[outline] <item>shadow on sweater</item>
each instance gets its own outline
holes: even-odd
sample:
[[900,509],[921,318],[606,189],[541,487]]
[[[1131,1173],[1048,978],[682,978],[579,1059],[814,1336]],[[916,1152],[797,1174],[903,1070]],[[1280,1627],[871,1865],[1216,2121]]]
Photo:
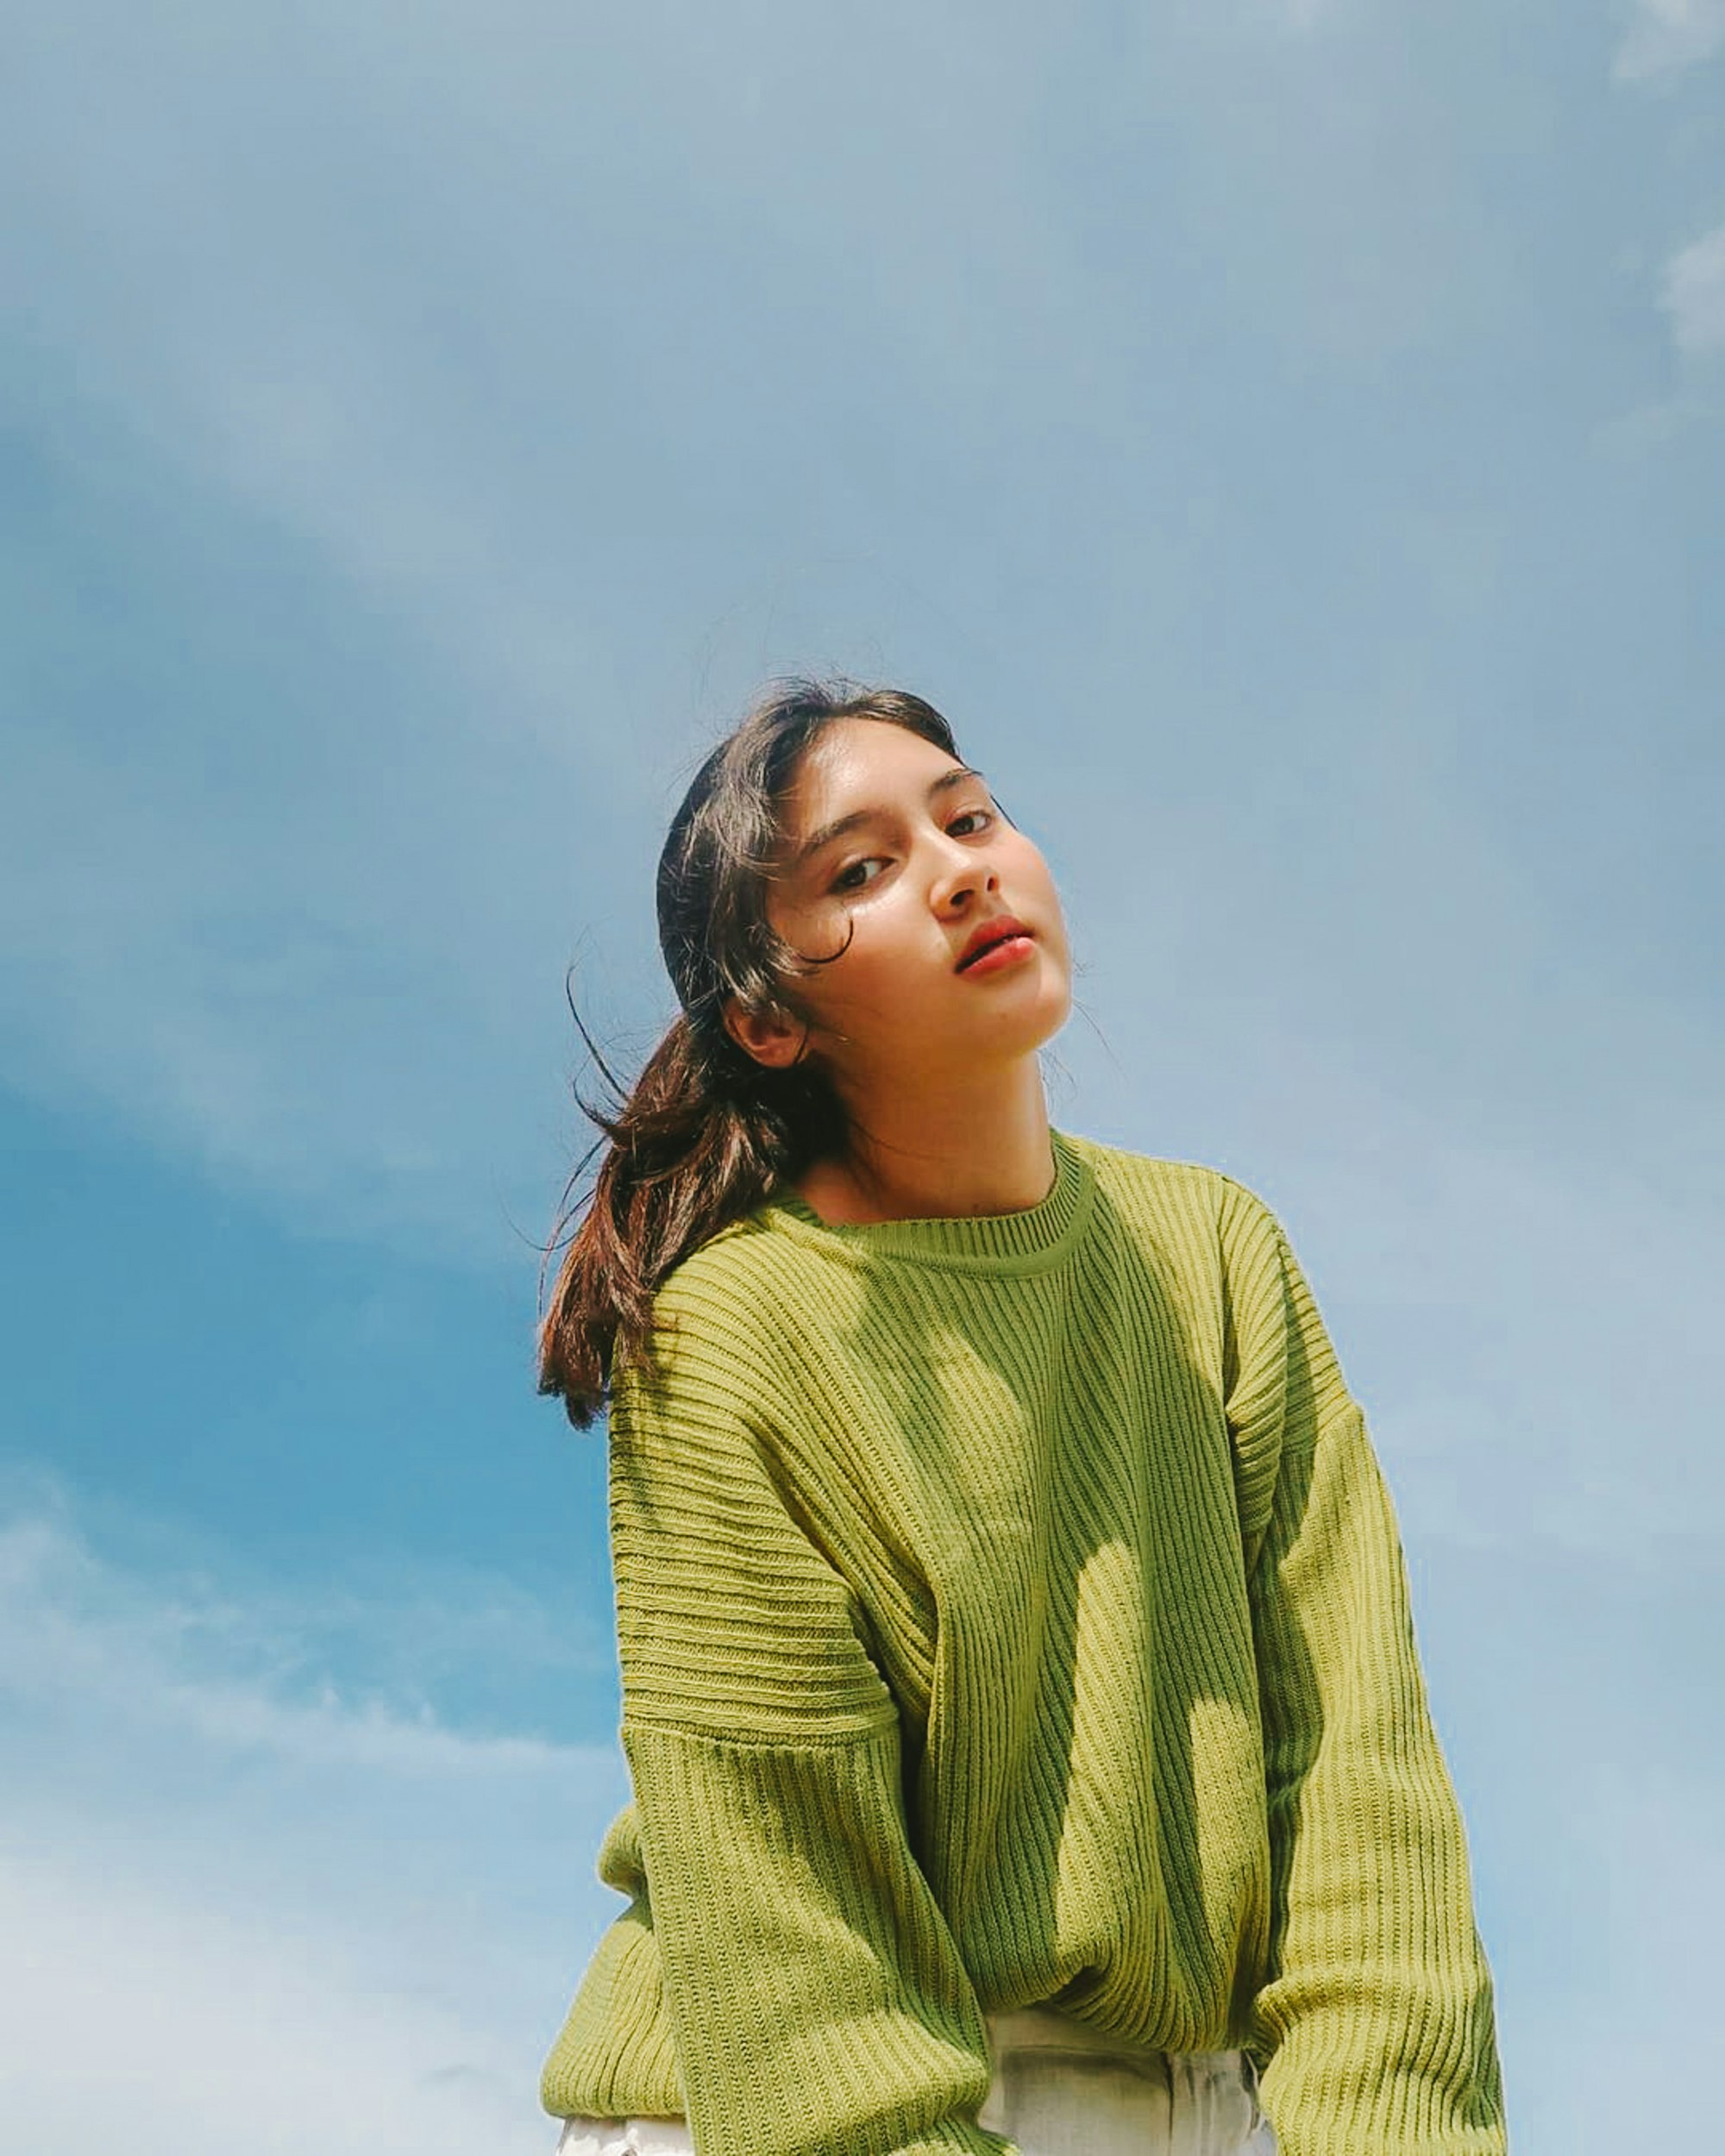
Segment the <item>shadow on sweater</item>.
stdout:
[[[1118,1196],[1097,1187],[1088,1230],[1068,1263],[1020,1273],[939,1268],[912,1284],[898,1263],[855,1268],[837,1338],[831,1308],[789,1327],[814,1408],[801,1457],[782,1462],[786,1501],[859,1598],[870,1653],[900,1707],[905,1827],[986,2012],[1049,2002],[1120,2037],[1177,2052],[1244,2044],[1283,1912],[1272,1905],[1266,1826],[1272,1808],[1296,1811],[1322,1728],[1315,1711],[1302,1718],[1299,1749],[1265,1762],[1258,1658],[1248,1583],[1276,1477],[1243,1476],[1225,1399],[1241,1391],[1295,1413],[1312,1389],[1296,1326],[1287,1326],[1276,1382],[1241,1371],[1220,1252],[1211,1280],[1194,1277],[1192,1222],[1127,1216]],[[1274,1682],[1313,1697],[1310,1659],[1284,1636]],[[1282,1508],[1302,1509],[1311,1458],[1303,1449],[1279,1464]]]

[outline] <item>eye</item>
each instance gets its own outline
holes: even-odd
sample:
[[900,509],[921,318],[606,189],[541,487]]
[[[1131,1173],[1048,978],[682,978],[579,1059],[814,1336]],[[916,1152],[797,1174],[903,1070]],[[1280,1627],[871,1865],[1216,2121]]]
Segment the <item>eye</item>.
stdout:
[[[980,818],[984,826],[994,820],[991,812],[985,809],[978,808],[961,813],[948,828],[950,833],[956,831],[958,825],[971,820]],[[963,833],[958,835],[972,835]]]
[[864,881],[856,880],[857,872],[869,867],[871,863],[884,861],[886,856],[877,856],[864,858],[848,865],[835,879],[831,887],[832,892],[853,892],[864,887]]

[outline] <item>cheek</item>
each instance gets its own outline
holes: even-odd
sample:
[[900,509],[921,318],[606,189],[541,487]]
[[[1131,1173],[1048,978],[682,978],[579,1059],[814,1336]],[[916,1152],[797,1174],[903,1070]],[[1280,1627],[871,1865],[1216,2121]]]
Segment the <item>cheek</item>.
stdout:
[[779,931],[808,964],[801,977],[805,989],[817,996],[830,992],[828,984],[840,982],[850,969],[862,941],[860,925],[856,939],[851,941],[851,922],[846,909],[837,902],[806,905],[775,920]]
[[1058,888],[1042,856],[1036,853],[1027,864],[1024,888],[1026,902],[1038,907],[1040,919],[1045,924],[1047,939],[1070,966],[1070,936]]
[[[859,1019],[869,1015],[890,1018],[922,998],[944,990],[950,962],[948,942],[906,884],[903,897],[897,890],[856,916],[855,937],[844,957],[831,969],[830,998],[846,1006]],[[840,928],[831,948],[844,937]]]
[[1011,872],[1027,900],[1039,901],[1051,916],[1057,920],[1063,918],[1058,891],[1046,860],[1033,844],[1027,840],[1023,843],[1022,858],[1011,865]]
[[856,943],[844,967],[858,989],[874,994],[885,988],[900,996],[915,993],[918,983],[925,981],[945,963],[945,943],[924,908],[895,892],[887,904],[872,909],[867,920],[859,920]]
[[849,916],[837,906],[804,926],[805,941],[799,947],[809,955],[827,957],[842,952],[830,963],[811,967],[803,977],[803,994],[811,1009],[835,1021],[857,1017],[903,993],[906,983],[903,924],[895,924],[888,910],[876,906]]

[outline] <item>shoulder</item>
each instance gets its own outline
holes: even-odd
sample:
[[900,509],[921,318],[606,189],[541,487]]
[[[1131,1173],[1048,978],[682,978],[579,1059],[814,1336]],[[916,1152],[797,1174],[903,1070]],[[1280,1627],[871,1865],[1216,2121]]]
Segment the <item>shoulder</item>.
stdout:
[[660,1384],[680,1395],[691,1388],[722,1393],[762,1407],[783,1394],[794,1357],[806,1285],[800,1277],[809,1262],[786,1238],[772,1234],[756,1213],[729,1223],[684,1257],[662,1282],[654,1296],[651,1345]]
[[668,1315],[747,1301],[764,1286],[764,1273],[770,1269],[767,1241],[755,1214],[729,1223],[683,1257],[662,1282],[656,1295],[656,1312]]
[[1088,1161],[1100,1194],[1135,1224],[1158,1226],[1219,1250],[1225,1259],[1272,1249],[1283,1233],[1277,1216],[1257,1191],[1214,1166],[1149,1154],[1067,1133],[1070,1141]]
[[1284,1353],[1290,1324],[1317,1330],[1316,1312],[1280,1216],[1258,1191],[1220,1169],[1083,1140],[1105,1218],[1111,1215],[1117,1238],[1150,1257],[1176,1282],[1192,1312],[1215,1311],[1223,1329],[1226,1361],[1231,1374],[1239,1363],[1268,1364]]

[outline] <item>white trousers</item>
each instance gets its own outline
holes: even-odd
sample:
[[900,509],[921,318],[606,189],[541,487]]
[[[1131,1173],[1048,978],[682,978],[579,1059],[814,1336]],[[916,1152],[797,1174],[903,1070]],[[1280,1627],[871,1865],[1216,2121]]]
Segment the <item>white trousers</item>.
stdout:
[[[1024,2156],[1276,2156],[1276,2137],[1257,2103],[1255,2074],[1241,2052],[1166,2055],[1128,2047],[1066,2015],[1038,2008],[988,2018],[994,2070],[989,2095],[978,2117],[981,2125],[1013,2140]],[[639,2118],[617,2122],[572,2117],[566,2122],[556,2156],[693,2156],[693,2142],[682,2120]]]

